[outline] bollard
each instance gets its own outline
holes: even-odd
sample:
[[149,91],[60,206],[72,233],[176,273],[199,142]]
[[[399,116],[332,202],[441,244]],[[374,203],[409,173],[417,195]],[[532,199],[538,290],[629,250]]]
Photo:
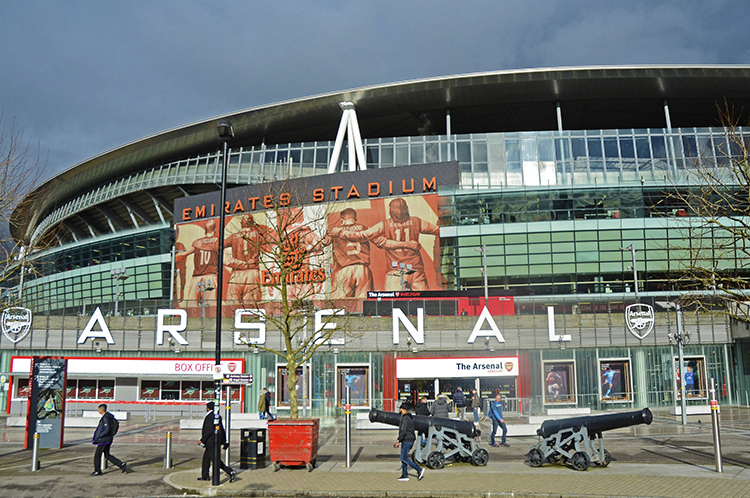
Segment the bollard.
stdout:
[[230,460],[231,422],[231,386],[228,385],[226,388],[226,394],[225,417],[225,429],[226,441],[225,441],[227,445],[225,451],[224,461],[226,465],[230,465]]
[[32,463],[31,468],[31,472],[35,472],[39,470],[38,452],[39,452],[40,436],[38,432],[33,433]]
[[351,468],[351,394],[350,387],[346,386],[345,425],[346,430],[345,434],[346,440],[346,468]]
[[719,473],[723,472],[720,437],[718,414],[718,403],[716,399],[715,381],[713,377],[710,380],[710,392],[711,398],[710,402],[712,423],[713,440],[714,444],[715,460],[716,471]]
[[167,470],[172,468],[172,432],[166,432],[166,445],[165,462],[164,466]]

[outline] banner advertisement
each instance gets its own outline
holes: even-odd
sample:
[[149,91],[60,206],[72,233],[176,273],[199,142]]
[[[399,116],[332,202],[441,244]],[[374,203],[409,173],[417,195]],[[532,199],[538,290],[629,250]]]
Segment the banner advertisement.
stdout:
[[[286,278],[288,299],[305,299],[318,308],[360,309],[370,291],[437,291],[445,289],[445,282],[440,270],[440,241],[438,223],[438,194],[418,196],[365,200],[246,213],[226,217],[224,242],[223,297],[227,306],[224,315],[237,308],[274,310],[271,303],[281,301],[281,279]],[[215,316],[219,247],[217,219],[208,219],[176,225],[175,283],[173,306],[187,310],[189,316]]]
[[600,401],[603,403],[625,403],[633,401],[633,395],[631,365],[629,358],[616,358],[612,359],[599,359],[600,385]]
[[544,404],[576,404],[576,390],[575,367],[574,361],[543,361]]

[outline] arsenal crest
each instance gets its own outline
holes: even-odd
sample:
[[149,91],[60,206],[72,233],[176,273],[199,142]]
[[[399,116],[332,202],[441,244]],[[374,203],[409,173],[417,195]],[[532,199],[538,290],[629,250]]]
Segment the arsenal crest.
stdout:
[[505,369],[509,372],[511,372],[514,366],[514,363],[512,362],[505,362]]
[[231,374],[232,373],[236,370],[236,364],[232,362],[228,364],[228,368]]
[[631,333],[641,341],[653,330],[655,320],[653,307],[649,305],[637,303],[639,304],[632,304],[626,307],[625,312],[626,325]]
[[32,322],[32,314],[29,309],[18,307],[11,307],[3,310],[0,316],[0,327],[3,333],[11,342],[16,343],[22,340],[29,333]]

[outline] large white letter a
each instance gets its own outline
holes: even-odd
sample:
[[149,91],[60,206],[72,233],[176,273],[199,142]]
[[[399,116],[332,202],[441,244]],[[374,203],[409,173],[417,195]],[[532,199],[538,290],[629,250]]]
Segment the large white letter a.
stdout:
[[[108,344],[114,344],[115,342],[101,312],[99,307],[97,307],[80,336],[77,342],[79,344],[84,344],[88,338],[94,339],[98,338],[105,339]],[[101,329],[100,331],[93,331],[94,323],[98,323]]]

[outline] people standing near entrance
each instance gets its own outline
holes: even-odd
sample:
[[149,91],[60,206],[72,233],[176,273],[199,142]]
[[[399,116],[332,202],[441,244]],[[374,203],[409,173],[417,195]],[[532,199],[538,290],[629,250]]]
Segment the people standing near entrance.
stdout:
[[401,476],[397,479],[400,481],[409,481],[408,470],[409,466],[417,471],[418,480],[422,479],[426,470],[417,464],[408,456],[416,440],[414,423],[410,411],[414,406],[406,402],[400,406],[399,411],[401,418],[399,425],[399,433],[397,442],[394,444],[394,448],[398,448],[401,443],[400,459],[402,464],[402,471]]
[[98,411],[102,416],[96,429],[92,439],[92,444],[97,446],[94,457],[94,472],[90,474],[93,476],[99,476],[103,475],[101,468],[102,454],[110,462],[120,468],[123,473],[127,471],[127,463],[120,460],[110,454],[110,449],[113,439],[119,428],[119,423],[112,414],[108,412],[106,403],[98,405]]
[[[430,412],[426,397],[421,397],[415,408],[415,414],[419,416],[423,416],[430,417]],[[420,445],[424,447],[425,441],[425,433],[421,432],[419,433],[420,439]]]
[[444,394],[440,394],[433,404],[430,408],[430,413],[433,417],[438,418],[449,418],[449,411],[447,402],[447,398]]
[[453,395],[453,400],[457,410],[457,414],[460,421],[466,421],[466,397],[459,385]]
[[472,390],[471,404],[472,412],[473,410],[474,423],[477,424],[479,423],[479,411],[481,407],[482,401],[481,396],[476,389]]
[[[215,431],[214,420],[214,411],[215,403],[213,401],[206,403],[206,408],[207,412],[203,422],[201,439],[197,443],[204,448],[204,452],[202,460],[201,476],[198,480],[206,481],[210,480],[209,470],[213,460]],[[238,472],[227,466],[219,459],[219,468],[228,474],[230,483],[234,481]],[[224,429],[221,417],[219,416],[218,425],[219,423],[219,440],[225,450],[229,445],[226,441],[226,433]]]
[[270,408],[271,410],[271,393],[265,388],[263,388],[263,395],[265,399],[265,418],[269,420],[275,420],[275,416],[271,413]]
[[[492,421],[493,426],[490,435],[490,445],[494,447],[502,446],[507,447],[511,446],[506,442],[507,432],[507,427],[503,417],[501,395],[497,394],[494,401],[490,402],[489,410],[488,414]],[[499,446],[495,441],[495,435],[499,426],[502,430],[502,438]]]
[[265,394],[266,389],[265,388],[260,391],[259,395],[258,408],[259,417],[261,420],[266,419],[266,412],[267,400]]

